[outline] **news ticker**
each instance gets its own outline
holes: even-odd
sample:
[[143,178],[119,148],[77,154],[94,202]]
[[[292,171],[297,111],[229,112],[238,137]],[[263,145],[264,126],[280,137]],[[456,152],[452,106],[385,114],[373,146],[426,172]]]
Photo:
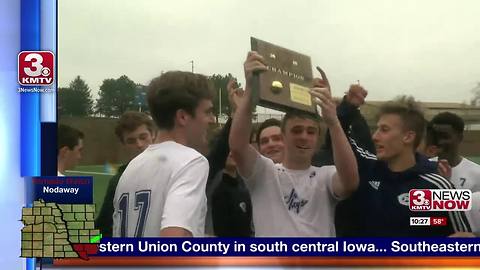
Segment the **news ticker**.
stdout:
[[[22,244],[27,245],[22,250],[22,257],[80,257],[85,260],[89,256],[252,256],[407,256],[427,255],[416,250],[430,252],[433,257],[438,250],[442,256],[461,256],[480,255],[480,241],[477,237],[473,243],[463,239],[454,242],[444,239],[433,240],[403,239],[355,239],[325,238],[254,238],[250,239],[220,238],[197,238],[180,240],[159,238],[114,238],[92,241],[92,239],[100,238],[94,228],[91,207],[93,200],[93,177],[58,177],[37,177],[32,179],[34,195],[37,205],[30,209],[26,208],[22,209],[22,218],[25,226],[22,230]],[[460,205],[463,212],[471,208],[471,193],[464,190],[438,190],[411,190],[413,205],[421,201],[424,206],[428,202],[434,209],[443,203],[431,203],[432,200],[444,199],[443,205],[451,205],[445,201],[456,201],[454,205]],[[430,217],[426,216],[410,217],[410,226],[446,226],[448,221],[446,217]],[[41,246],[36,246],[33,238],[50,239],[55,228],[49,229],[41,224],[67,229],[65,233],[53,233],[54,243],[41,242]],[[415,211],[430,211],[425,206]]]
[[305,238],[269,237],[267,238],[144,238],[102,238],[96,253],[89,256],[216,256],[343,256],[347,257],[352,256],[435,256],[480,256],[480,238]]

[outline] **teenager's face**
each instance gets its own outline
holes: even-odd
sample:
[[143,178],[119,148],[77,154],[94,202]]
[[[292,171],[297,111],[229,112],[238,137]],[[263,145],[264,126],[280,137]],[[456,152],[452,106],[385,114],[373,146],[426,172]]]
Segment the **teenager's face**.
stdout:
[[82,157],[83,149],[83,140],[79,138],[77,146],[76,144],[73,149],[69,149],[69,148],[65,146],[66,150],[64,152],[64,169],[69,170],[69,169],[73,169],[78,164]]
[[462,140],[461,134],[456,133],[450,125],[442,125],[434,124],[433,127],[435,133],[437,137],[438,143],[438,155],[443,158],[445,158],[453,155],[457,155],[459,150],[459,146]]
[[135,157],[146,149],[153,142],[154,136],[144,123],[137,128],[133,131],[124,131],[122,134],[123,142],[124,146],[131,158]]
[[271,126],[262,130],[259,136],[258,148],[260,153],[261,154],[277,163],[282,162],[284,154],[284,145],[283,138],[280,127],[276,126]]
[[295,159],[299,160],[303,160],[310,163],[313,155],[316,150],[317,146],[319,131],[319,126],[317,122],[311,119],[306,119],[295,117],[287,120],[285,124],[284,137],[285,146],[286,146],[289,157]]
[[378,159],[387,161],[397,157],[401,154],[408,148],[413,148],[413,143],[414,135],[412,135],[412,131],[406,131],[402,120],[400,116],[395,114],[386,114],[381,116],[377,123],[377,129],[373,135],[372,138],[375,145],[377,156]]
[[209,125],[215,122],[213,111],[213,105],[211,100],[202,99],[199,104],[195,110],[195,116],[190,116],[186,125],[186,129],[187,145],[201,152],[205,152],[207,148],[208,143],[207,138],[208,129]]

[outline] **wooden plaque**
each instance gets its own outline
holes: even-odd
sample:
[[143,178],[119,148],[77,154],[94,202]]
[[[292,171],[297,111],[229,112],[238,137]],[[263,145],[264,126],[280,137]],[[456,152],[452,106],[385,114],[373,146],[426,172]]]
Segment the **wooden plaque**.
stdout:
[[278,110],[285,111],[292,108],[312,113],[316,113],[316,107],[309,92],[309,88],[312,87],[312,77],[311,61],[310,57],[306,55],[286,49],[276,45],[251,37],[251,46],[252,50],[257,52],[264,57],[268,71],[255,75],[253,89],[254,102],[259,105]]

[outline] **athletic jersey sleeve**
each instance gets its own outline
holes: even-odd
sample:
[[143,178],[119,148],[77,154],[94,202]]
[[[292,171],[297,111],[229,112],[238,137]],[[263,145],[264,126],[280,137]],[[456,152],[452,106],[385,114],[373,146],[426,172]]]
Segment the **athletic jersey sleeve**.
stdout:
[[[370,130],[366,121],[358,109],[358,108],[348,103],[345,97],[337,107],[337,115],[344,131],[350,143],[357,160],[359,170],[365,169],[374,165],[377,159],[375,154],[373,153],[375,150],[373,142],[371,138]],[[331,142],[328,133],[327,135],[325,144],[331,148]]]
[[[356,144],[361,146],[364,149],[374,154],[375,149],[371,138],[370,129],[365,119],[360,112],[357,107],[347,102],[345,96],[336,109],[338,118],[346,136],[355,140]],[[324,143],[318,152],[316,152],[312,159],[312,165],[320,167],[326,165],[334,165],[331,137],[328,128],[327,130]]]
[[348,137],[351,146],[357,161],[359,171],[365,170],[370,167],[374,166],[377,161],[376,155],[365,149],[360,145],[357,142],[357,141],[350,137]]
[[346,197],[341,197],[335,194],[333,187],[333,183],[335,175],[337,171],[335,166],[324,166],[321,168],[323,171],[322,175],[327,179],[327,188],[331,197],[334,201],[340,201],[346,199]]
[[[447,217],[447,225],[450,230],[449,234],[452,234],[456,232],[472,232],[470,224],[464,211],[444,211],[442,212],[437,212],[439,216],[443,216]],[[443,189],[455,189],[452,183],[443,177],[438,174],[434,173],[429,173],[425,174],[421,174],[420,177],[424,180],[429,183],[430,186],[426,186],[426,188]]]
[[274,165],[273,161],[263,156],[257,152],[256,151],[256,156],[253,169],[250,175],[248,176],[243,175],[239,174],[244,180],[245,178],[245,183],[249,189],[254,188],[255,185],[257,185],[259,181],[267,181],[272,179],[265,178],[264,175],[265,172],[268,167],[271,166],[273,167]]
[[204,235],[204,231],[206,211],[206,199],[205,190],[209,169],[207,160],[203,157],[198,157],[187,164],[174,175],[171,180],[170,187],[167,192],[166,197],[161,224],[161,229],[169,227],[181,227],[191,232],[195,237]]

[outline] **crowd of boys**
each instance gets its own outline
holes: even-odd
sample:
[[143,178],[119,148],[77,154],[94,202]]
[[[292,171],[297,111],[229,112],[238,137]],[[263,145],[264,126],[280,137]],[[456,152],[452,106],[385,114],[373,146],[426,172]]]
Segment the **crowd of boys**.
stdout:
[[[130,153],[130,158],[110,180],[103,205],[95,222],[105,236],[134,237],[178,236],[296,236],[319,237],[354,236],[406,237],[411,236],[475,236],[480,232],[480,166],[460,155],[459,147],[463,139],[464,123],[460,117],[450,112],[439,113],[429,122],[425,120],[420,104],[411,97],[404,96],[381,105],[377,118],[377,128],[372,134],[359,109],[364,103],[368,93],[361,85],[352,85],[341,101],[337,103],[332,96],[328,79],[314,79],[309,92],[319,109],[318,115],[295,110],[288,110],[282,120],[270,119],[260,124],[256,132],[252,128],[252,89],[254,75],[267,70],[263,57],[255,52],[249,52],[244,63],[245,87],[240,90],[232,80],[228,85],[229,99],[233,114],[211,144],[207,139],[208,127],[214,123],[212,93],[207,77],[195,73],[175,71],[167,72],[152,80],[148,88],[147,98],[150,115],[138,112],[126,112],[118,121],[115,133],[125,149]],[[414,189],[455,189],[470,189],[473,193],[473,207],[471,211],[431,212],[413,212],[409,210],[409,190]],[[83,145],[83,133],[71,127],[58,125],[58,175],[64,175],[65,171],[74,167],[80,158]],[[417,216],[445,217],[448,226],[426,227],[409,225],[410,217]],[[319,148],[320,120],[327,127],[326,141]]]

